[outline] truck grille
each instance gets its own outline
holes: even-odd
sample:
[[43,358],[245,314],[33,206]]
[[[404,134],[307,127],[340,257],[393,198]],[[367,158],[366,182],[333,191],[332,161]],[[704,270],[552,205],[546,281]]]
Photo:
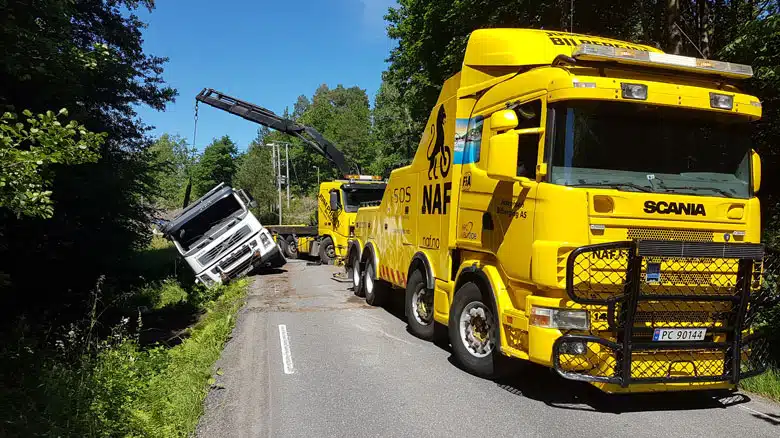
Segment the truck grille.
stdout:
[[[556,340],[553,350],[553,367],[564,377],[574,380],[620,384],[623,388],[633,383],[688,382],[737,382],[741,379],[760,373],[767,368],[769,351],[765,332],[753,324],[761,310],[775,305],[780,297],[776,287],[780,263],[778,255],[757,244],[641,240],[581,246],[570,253],[566,265],[566,291],[571,301],[592,306],[599,313],[599,328],[587,334],[565,334]],[[661,341],[654,336],[659,330],[698,330],[702,338]]]
[[220,268],[225,269],[234,263],[242,257],[250,252],[251,248],[247,245],[243,245],[240,249],[230,256],[226,258],[226,259],[219,263]]
[[251,231],[249,226],[247,224],[223,241],[198,258],[198,263],[202,266],[206,266],[223,253],[228,250],[234,245],[242,240],[249,235]]
[[629,228],[627,234],[628,240],[665,240],[695,242],[713,242],[713,233],[710,231],[695,230],[675,229],[638,228]]

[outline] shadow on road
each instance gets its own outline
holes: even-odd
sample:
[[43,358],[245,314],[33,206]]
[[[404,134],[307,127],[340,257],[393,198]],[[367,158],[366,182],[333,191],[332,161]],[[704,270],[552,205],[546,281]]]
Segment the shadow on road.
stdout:
[[[498,387],[512,394],[541,402],[554,408],[619,414],[624,413],[646,411],[670,411],[724,408],[750,402],[750,397],[746,394],[729,391],[678,392],[647,394],[608,394],[587,383],[571,381],[562,378],[551,369],[529,362],[515,360],[509,362],[514,369],[504,377],[493,380]],[[381,308],[405,324],[404,295],[401,291],[395,291],[387,297]],[[763,416],[754,414],[755,417],[780,426],[780,416],[772,415]],[[451,348],[446,340],[435,345],[450,354]],[[451,354],[447,360],[460,370],[466,372]]]
[[562,409],[594,411],[617,414],[644,411],[670,411],[724,408],[748,402],[751,400],[747,395],[729,391],[713,391],[640,394],[606,394],[590,384],[565,380],[552,370],[536,364],[517,362],[517,369],[505,377],[494,381],[499,387],[513,394],[540,401],[549,406]]

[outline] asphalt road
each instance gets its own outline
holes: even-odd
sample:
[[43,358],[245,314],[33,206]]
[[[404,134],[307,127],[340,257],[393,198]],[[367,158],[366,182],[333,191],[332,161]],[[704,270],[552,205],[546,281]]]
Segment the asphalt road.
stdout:
[[727,436],[780,437],[780,406],[749,394],[671,394],[609,397],[588,385],[564,381],[545,368],[519,363],[517,373],[505,381],[497,382],[477,378],[457,368],[447,348],[422,341],[407,333],[400,296],[384,308],[372,308],[346,288],[350,285],[333,281],[330,274],[337,269],[330,266],[310,266],[301,261],[290,261],[281,272],[254,275],[247,302],[241,312],[233,335],[217,364],[223,371],[206,399],[205,410],[197,431],[199,437],[232,437],[469,436],[603,437],[607,436],[658,437],[720,437]]

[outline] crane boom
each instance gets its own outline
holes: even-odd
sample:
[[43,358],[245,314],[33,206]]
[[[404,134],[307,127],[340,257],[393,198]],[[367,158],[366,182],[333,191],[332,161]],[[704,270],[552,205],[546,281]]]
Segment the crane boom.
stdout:
[[299,124],[291,120],[279,116],[266,108],[241,100],[209,88],[205,88],[196,96],[196,100],[251,121],[286,134],[299,138],[316,151],[334,164],[344,175],[352,173],[353,168],[360,174],[360,170],[355,163],[352,167],[348,164],[345,155],[315,129],[311,127]]

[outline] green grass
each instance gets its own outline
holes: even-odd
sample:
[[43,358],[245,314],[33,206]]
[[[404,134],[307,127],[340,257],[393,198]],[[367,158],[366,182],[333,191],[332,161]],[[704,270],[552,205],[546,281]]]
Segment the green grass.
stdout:
[[759,394],[774,400],[780,401],[780,369],[776,368],[770,368],[768,371],[760,375],[740,381],[740,385],[744,390]]
[[[248,283],[246,279],[212,289],[196,286],[180,272],[173,272],[170,265],[175,259],[175,250],[168,242],[158,239],[134,261],[142,278],[136,285],[128,285],[132,298],[121,308],[113,309],[117,316],[124,315],[116,326],[104,326],[99,335],[90,330],[91,325],[70,325],[53,331],[54,346],[18,336],[0,346],[0,372],[6,379],[0,383],[0,424],[1,436],[165,437],[187,437],[193,433],[203,409],[203,401],[213,380],[214,366],[234,326],[236,313],[243,303]],[[144,345],[142,334],[134,329],[136,319],[142,330],[162,330],[160,340],[168,344]],[[180,343],[166,341],[168,330],[177,333]],[[146,308],[148,313],[139,313],[140,308]]]
[[140,435],[166,437],[186,436],[195,430],[198,420],[203,411],[203,401],[208,391],[209,382],[213,382],[213,365],[219,357],[224,345],[235,323],[235,315],[243,302],[246,291],[246,280],[225,287],[223,293],[215,300],[205,304],[206,313],[199,323],[191,329],[190,337],[181,344],[167,351],[167,361],[161,371],[151,377],[147,388],[132,407],[133,416]]

